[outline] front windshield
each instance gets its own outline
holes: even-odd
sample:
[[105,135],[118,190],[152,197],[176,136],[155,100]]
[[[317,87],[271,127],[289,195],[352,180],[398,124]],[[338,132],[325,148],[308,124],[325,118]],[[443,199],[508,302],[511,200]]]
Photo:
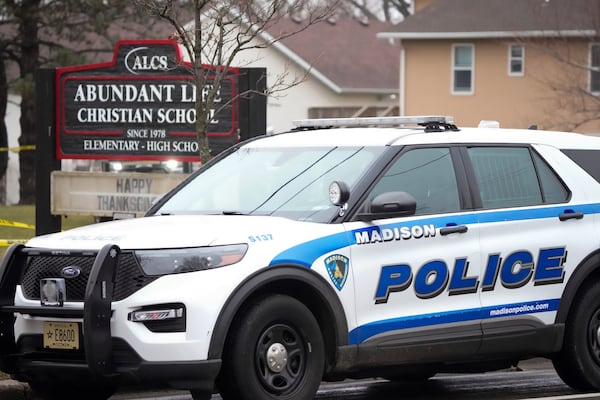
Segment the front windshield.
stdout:
[[329,184],[333,181],[344,181],[351,189],[384,148],[351,147],[269,148],[245,148],[239,149],[210,167],[197,176],[165,203],[156,213],[161,214],[232,214],[281,216],[298,220],[321,222],[328,222],[337,212],[337,208],[330,203],[328,195]]

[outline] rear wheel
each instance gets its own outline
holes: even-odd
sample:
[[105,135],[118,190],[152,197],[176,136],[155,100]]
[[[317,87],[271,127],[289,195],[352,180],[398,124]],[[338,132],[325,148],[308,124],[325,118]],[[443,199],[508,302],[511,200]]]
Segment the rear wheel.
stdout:
[[600,282],[596,282],[583,289],[581,295],[574,301],[566,323],[564,341],[562,350],[553,360],[554,367],[563,381],[575,389],[584,391],[593,390],[600,390]]
[[314,398],[322,377],[324,366],[324,345],[319,325],[309,309],[296,299],[281,294],[263,299],[252,306],[243,316],[241,321],[232,328],[233,332],[224,353],[223,366],[218,383],[222,398],[229,400],[308,400]]

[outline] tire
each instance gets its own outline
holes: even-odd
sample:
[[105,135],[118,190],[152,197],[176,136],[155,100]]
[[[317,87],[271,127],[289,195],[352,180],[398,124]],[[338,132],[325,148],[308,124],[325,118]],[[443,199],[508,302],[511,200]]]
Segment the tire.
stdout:
[[296,299],[282,295],[275,295],[263,299],[252,305],[243,315],[241,321],[232,327],[232,332],[224,350],[223,367],[217,383],[222,397],[226,400],[309,400],[314,398],[322,378],[324,367],[324,346],[319,324],[309,309]]
[[29,384],[34,394],[34,399],[55,400],[79,400],[83,399],[90,400],[106,400],[112,396],[117,388],[109,383],[91,382],[66,382],[60,383],[45,381],[30,381]]
[[583,391],[600,390],[600,282],[596,282],[582,289],[582,293],[574,301],[569,315],[566,322],[563,347],[558,355],[552,360],[556,371],[562,380],[568,385],[577,390]]

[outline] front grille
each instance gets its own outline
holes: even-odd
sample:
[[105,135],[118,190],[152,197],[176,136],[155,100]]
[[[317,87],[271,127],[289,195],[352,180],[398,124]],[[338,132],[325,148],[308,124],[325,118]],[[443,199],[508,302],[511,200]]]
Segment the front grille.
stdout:
[[[88,280],[96,255],[80,255],[76,256],[54,255],[29,255],[26,259],[25,267],[20,282],[25,297],[32,300],[40,300],[40,280],[46,278],[60,278],[62,269],[69,266],[76,266],[81,270],[81,274],[75,278],[65,279],[66,287],[66,301],[83,301]],[[157,277],[144,274],[132,252],[124,252],[120,255],[117,269],[113,297],[114,301],[122,300],[154,281]]]

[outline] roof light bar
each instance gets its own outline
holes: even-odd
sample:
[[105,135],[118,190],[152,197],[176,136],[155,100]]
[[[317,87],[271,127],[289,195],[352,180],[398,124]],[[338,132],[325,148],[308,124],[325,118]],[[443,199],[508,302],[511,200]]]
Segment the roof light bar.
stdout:
[[449,124],[453,123],[453,116],[396,116],[394,117],[373,117],[351,118],[316,119],[295,120],[293,123],[297,128],[334,127],[347,127],[370,126],[388,126],[411,125],[424,125],[432,123]]

